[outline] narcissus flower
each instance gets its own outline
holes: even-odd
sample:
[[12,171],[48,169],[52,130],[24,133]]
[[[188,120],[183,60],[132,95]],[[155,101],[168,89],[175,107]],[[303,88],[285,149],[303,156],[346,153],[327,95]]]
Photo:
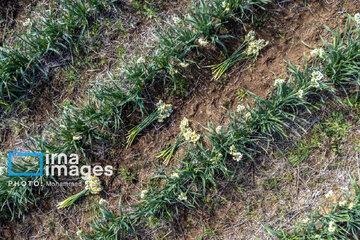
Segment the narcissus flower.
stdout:
[[278,86],[282,85],[285,81],[284,79],[280,78],[276,78],[274,82],[274,86]]
[[184,137],[186,141],[191,141],[189,142],[195,143],[200,139],[200,135],[198,134],[194,131],[189,128],[188,128],[186,132],[184,133]]
[[105,205],[108,204],[108,201],[104,200],[106,199],[101,198],[99,201],[100,206],[101,205]]
[[180,129],[182,132],[186,131],[187,128],[189,128],[189,122],[187,118],[185,117],[184,117],[180,124]]
[[199,45],[202,46],[206,46],[208,43],[208,41],[204,40],[206,39],[200,38],[198,40]]
[[174,23],[178,24],[183,21],[182,20],[182,19],[176,16],[173,16],[172,19]]
[[226,11],[230,11],[230,5],[227,1],[223,1],[222,4],[222,8],[226,9],[224,10]]
[[189,122],[187,118],[185,118],[181,121],[180,125],[180,129],[186,141],[191,141],[189,142],[195,143],[200,139],[200,135],[198,134],[189,127]]
[[140,198],[143,199],[144,199],[148,191],[146,190],[142,190],[140,194]]
[[255,56],[256,58],[259,54],[260,50],[261,50],[266,47],[269,43],[270,42],[263,40],[265,39],[257,39],[259,40],[254,40],[250,42],[248,48],[246,50],[246,54],[250,56]]
[[303,93],[305,92],[301,89],[300,88],[296,94],[299,98],[303,98]]
[[137,64],[140,64],[145,63],[145,59],[143,57],[139,57],[137,60]]
[[244,155],[240,152],[235,152],[237,153],[233,153],[233,156],[234,160],[238,162],[242,160],[243,156]]
[[236,111],[238,112],[242,112],[245,108],[245,106],[243,105],[238,105]]
[[230,154],[231,154],[234,160],[238,162],[242,160],[243,156],[243,154],[242,153],[237,151],[236,147],[233,145],[231,145],[229,151],[230,149]]
[[179,178],[180,175],[178,175],[180,174],[176,172],[170,175],[172,176],[169,177],[176,179],[174,178]]
[[319,71],[314,71],[311,76],[312,76],[310,85],[313,87],[318,88],[320,86],[319,81],[321,81],[323,79],[324,75]]
[[79,229],[76,233],[77,236],[81,236],[82,235],[82,231],[80,230]]
[[319,88],[320,86],[320,85],[318,81],[312,81],[310,85],[312,86],[310,87]]
[[325,198],[329,198],[333,197],[333,191],[332,190],[328,191],[325,195]]
[[247,112],[245,115],[245,119],[247,120],[251,120],[252,117],[250,112]]
[[325,56],[325,52],[323,48],[316,48],[312,50],[311,49],[310,54],[311,56],[315,57],[320,56],[318,57],[323,58]]
[[85,181],[85,189],[91,190],[90,191],[90,193],[93,194],[97,194],[103,190],[102,185],[101,187],[101,182],[99,178],[95,176],[90,176],[88,180]]
[[3,175],[5,175],[6,171],[6,167],[0,167],[0,176]]
[[316,71],[312,72],[312,79],[310,80],[315,81],[319,81],[325,76],[319,71]]
[[23,23],[23,26],[30,26],[34,23],[33,22],[31,18],[27,18]]
[[245,40],[248,41],[254,41],[255,39],[255,33],[252,29],[251,31],[248,31],[250,32],[246,35]]
[[360,13],[356,13],[354,16],[354,19],[357,24],[358,27],[360,27]]
[[78,141],[82,139],[82,136],[73,136],[73,140]]
[[334,221],[331,221],[329,224],[328,231],[331,232],[335,232],[337,226],[336,225]]
[[171,104],[166,104],[161,100],[155,105],[157,106],[157,110],[159,113],[158,120],[159,122],[163,122],[165,118],[168,118],[171,114],[173,112]]
[[339,202],[339,206],[344,207],[346,205],[347,201],[345,200]]
[[181,62],[183,63],[180,63],[180,66],[184,68],[186,68],[190,65],[189,64],[185,62]]
[[217,134],[221,134],[222,130],[222,126],[220,125],[218,126],[217,126],[215,131],[216,131]]
[[350,202],[348,206],[348,209],[351,210],[352,210],[354,204],[352,203],[354,202]]
[[184,137],[186,141],[187,139],[187,141],[191,139],[191,136],[193,132],[191,132],[193,131],[188,129],[188,131],[184,132]]
[[230,148],[230,153],[231,153],[236,151],[236,147],[233,145],[231,145]]
[[184,193],[180,193],[177,198],[182,201],[186,201],[187,199],[186,195]]

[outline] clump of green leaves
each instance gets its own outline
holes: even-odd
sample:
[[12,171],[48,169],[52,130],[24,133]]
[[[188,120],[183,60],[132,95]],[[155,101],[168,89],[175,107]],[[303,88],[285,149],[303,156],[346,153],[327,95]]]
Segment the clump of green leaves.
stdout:
[[324,66],[325,72],[331,81],[339,86],[348,87],[347,85],[360,85],[360,61],[359,63],[360,55],[360,31],[356,26],[352,26],[353,22],[350,16],[344,28],[336,31],[331,30],[329,27],[325,26],[326,29],[334,36],[332,42],[328,42],[323,39],[325,46],[326,57],[321,59],[322,63]]
[[24,26],[27,28],[25,32],[20,33],[12,46],[3,45],[0,49],[0,105],[9,107],[11,102],[19,101],[28,95],[30,89],[38,84],[39,78],[43,78],[47,79],[47,71],[43,59],[52,54],[58,57],[68,53],[72,56],[77,52],[82,40],[86,28],[89,24],[89,17],[97,12],[98,8],[105,6],[96,0],[78,0],[74,1],[66,0],[64,1],[55,1],[55,5],[50,8],[40,12],[36,20],[28,19],[24,22]]
[[[43,188],[45,177],[19,176],[8,176],[5,172],[0,174],[0,200],[1,202],[0,207],[1,215],[1,219],[5,221],[10,219],[11,221],[15,219],[24,217],[31,205],[36,204],[36,202],[40,197],[40,192]],[[37,172],[38,164],[34,163],[30,161],[21,160],[16,162],[12,160],[12,172],[14,173],[19,172],[23,173],[32,172]],[[40,183],[38,187],[32,186],[36,182]]]
[[101,216],[97,217],[89,224],[93,231],[89,234],[84,236],[86,240],[87,239],[95,240],[110,239],[123,239],[127,236],[131,235],[135,233],[135,228],[133,216],[128,213],[123,212],[121,205],[119,201],[119,206],[120,216],[118,216],[105,205],[97,204],[95,207],[95,211],[100,210]]

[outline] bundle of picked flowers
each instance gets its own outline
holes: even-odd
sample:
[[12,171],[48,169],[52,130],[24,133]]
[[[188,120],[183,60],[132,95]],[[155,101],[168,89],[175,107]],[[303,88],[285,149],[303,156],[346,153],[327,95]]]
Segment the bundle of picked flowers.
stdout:
[[89,193],[93,194],[97,194],[101,192],[103,189],[102,185],[101,187],[101,182],[99,178],[95,176],[89,176],[84,178],[85,182],[85,189],[80,192],[72,196],[61,202],[57,205],[58,209],[66,207],[70,207],[73,203],[83,196],[89,194]]

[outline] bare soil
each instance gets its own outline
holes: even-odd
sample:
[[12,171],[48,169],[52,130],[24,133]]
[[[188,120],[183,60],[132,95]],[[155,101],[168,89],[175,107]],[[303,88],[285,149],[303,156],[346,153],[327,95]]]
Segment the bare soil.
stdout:
[[[185,96],[177,95],[163,99],[175,106],[175,112],[165,124],[155,124],[139,136],[133,145],[126,150],[122,145],[116,146],[101,159],[93,163],[110,164],[120,170],[114,178],[104,179],[105,191],[99,196],[86,198],[69,210],[56,210],[56,203],[80,189],[50,189],[50,197],[39,202],[22,221],[1,224],[0,239],[67,239],[66,231],[73,237],[78,228],[89,229],[87,225],[93,215],[91,207],[93,199],[103,197],[109,200],[112,208],[116,210],[120,195],[124,204],[134,203],[138,198],[132,194],[140,193],[143,184],[152,176],[155,164],[162,163],[153,156],[174,141],[179,132],[179,124],[183,117],[189,118],[195,130],[199,130],[210,120],[221,124],[225,123],[225,116],[229,108],[235,109],[238,104],[237,93],[240,89],[245,89],[265,98],[273,86],[274,75],[286,78],[286,64],[283,60],[288,60],[294,64],[301,64],[304,52],[310,51],[303,43],[313,47],[322,46],[321,37],[329,38],[330,34],[324,29],[323,24],[333,28],[344,26],[346,18],[345,13],[354,14],[360,7],[360,1],[325,1],[309,0],[305,5],[303,1],[286,1],[271,5],[264,15],[264,24],[260,29],[256,29],[257,36],[270,41],[271,45],[263,51],[256,62],[237,63],[220,81],[212,81],[210,69],[197,69],[193,67],[188,69],[191,83],[190,93]],[[162,235],[169,239],[269,239],[260,224],[282,224],[288,228],[294,220],[301,219],[306,211],[312,209],[318,205],[323,192],[334,188],[340,191],[348,184],[348,172],[358,168],[358,158],[354,149],[354,139],[358,138],[359,125],[354,124],[350,134],[343,145],[345,153],[341,156],[330,154],[327,148],[318,149],[312,153],[306,163],[296,168],[291,167],[281,154],[285,149],[280,149],[258,159],[259,166],[247,165],[235,181],[224,185],[216,197],[216,204],[206,205],[198,209],[185,212],[178,226],[159,228],[145,234],[143,239],[159,239]],[[34,110],[35,114],[29,121],[41,125],[46,125],[48,118],[44,113],[54,111],[53,102],[60,102],[65,99],[78,100],[78,95],[84,93],[89,80],[98,74],[104,66],[100,65],[98,70],[81,72],[83,82],[72,92],[60,96],[56,94],[65,91],[60,81],[52,86],[57,89],[44,96]],[[113,37],[126,48],[135,49],[134,45],[128,46],[126,42],[142,41],[148,34],[149,20],[141,19],[136,24],[126,39]],[[2,150],[7,151],[19,143],[19,136],[6,138],[1,144]],[[163,14],[179,5],[167,3],[167,8],[163,9]],[[107,47],[109,59],[113,59],[115,48]],[[275,184],[269,186],[268,181],[279,176]],[[346,121],[352,121],[350,113]],[[174,160],[170,165],[178,164]],[[7,8],[0,8],[1,13]],[[116,63],[115,59],[109,66]],[[162,97],[168,95],[160,93]]]

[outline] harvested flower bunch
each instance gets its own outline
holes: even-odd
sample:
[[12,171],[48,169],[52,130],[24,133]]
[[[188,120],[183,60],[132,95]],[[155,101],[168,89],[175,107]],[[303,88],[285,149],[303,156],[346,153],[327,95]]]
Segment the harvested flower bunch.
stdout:
[[157,109],[152,113],[142,122],[138,125],[131,129],[128,133],[128,143],[127,147],[131,145],[135,138],[139,133],[153,122],[158,119],[158,122],[162,122],[171,115],[172,111],[173,112],[171,104],[165,104],[161,99],[156,105]]
[[103,189],[102,185],[101,187],[101,182],[99,178],[95,176],[88,176],[83,179],[87,180],[85,182],[85,186],[84,190],[68,198],[61,202],[57,205],[58,209],[62,208],[69,207],[76,201],[83,196],[89,194],[89,193],[94,194],[99,194]]

